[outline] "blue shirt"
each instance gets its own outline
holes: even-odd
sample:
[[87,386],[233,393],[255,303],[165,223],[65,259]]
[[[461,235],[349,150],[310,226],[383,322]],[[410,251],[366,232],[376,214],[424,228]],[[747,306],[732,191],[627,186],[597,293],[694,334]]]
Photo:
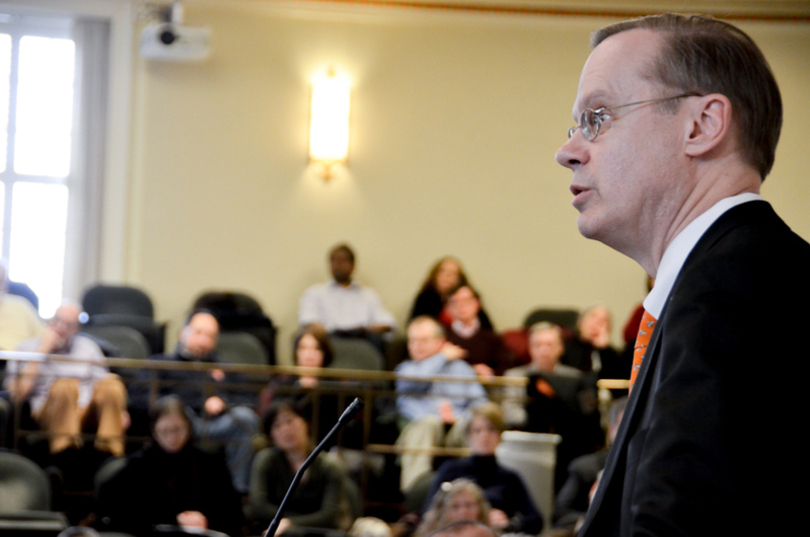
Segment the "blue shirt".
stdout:
[[456,382],[441,380],[432,380],[438,376],[448,376],[464,378],[478,378],[472,367],[463,360],[448,360],[444,353],[440,352],[422,361],[408,360],[399,364],[395,369],[396,374],[403,377],[421,377],[431,380],[427,381],[414,380],[399,378],[395,383],[397,394],[397,408],[400,415],[410,420],[419,419],[428,415],[438,415],[438,404],[445,399],[451,402],[456,416],[468,418],[470,408],[486,402],[486,392],[479,382]]

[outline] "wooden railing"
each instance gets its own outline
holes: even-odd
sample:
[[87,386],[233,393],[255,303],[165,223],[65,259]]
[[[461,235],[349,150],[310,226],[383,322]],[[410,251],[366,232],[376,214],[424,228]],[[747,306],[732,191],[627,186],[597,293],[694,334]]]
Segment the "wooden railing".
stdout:
[[[280,365],[267,365],[166,361],[119,358],[108,358],[104,364],[112,370],[122,374],[128,387],[145,383],[150,386],[150,407],[158,397],[161,380],[136,374],[141,371],[160,370],[205,372],[219,369],[227,373],[239,373],[247,377],[250,381],[237,383],[216,383],[212,380],[205,381],[203,385],[237,391],[255,392],[258,405],[259,394],[273,378],[287,375],[308,376],[344,381],[343,383],[330,383],[316,389],[319,394],[336,395],[345,407],[354,397],[361,397],[365,403],[363,414],[364,446],[370,451],[385,453],[403,451],[399,446],[368,444],[369,436],[373,423],[374,401],[381,397],[395,397],[397,393],[393,389],[393,382],[398,379],[421,381],[459,382],[464,383],[477,382],[485,386],[491,400],[500,401],[504,386],[526,387],[528,380],[524,377],[506,377],[474,378],[440,375],[429,378],[404,376],[387,371],[348,370],[324,368],[314,368]],[[24,363],[45,361],[97,363],[58,355],[0,351],[0,361],[19,362],[18,372]],[[19,438],[36,432],[20,430],[20,405],[14,405],[13,424],[14,448]],[[599,388],[610,389],[627,389],[629,381],[623,380],[602,379],[598,384]],[[277,387],[278,394],[299,394],[313,391],[289,386]],[[437,448],[437,455],[464,455],[463,451],[456,449],[444,454],[446,448]],[[317,423],[318,411],[317,405],[313,410],[313,423]],[[145,437],[128,437],[129,441],[146,441]],[[91,440],[93,435],[86,435]],[[317,429],[313,427],[313,435]]]

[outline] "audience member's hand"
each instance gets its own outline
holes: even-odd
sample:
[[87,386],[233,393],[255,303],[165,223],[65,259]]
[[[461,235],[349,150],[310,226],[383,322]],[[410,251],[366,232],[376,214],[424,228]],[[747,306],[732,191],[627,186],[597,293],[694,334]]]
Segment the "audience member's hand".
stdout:
[[446,356],[448,360],[453,360],[462,359],[466,357],[468,353],[466,350],[460,347],[449,342],[446,342],[442,347],[441,352]]
[[510,523],[510,519],[503,510],[492,508],[489,513],[489,524],[493,529],[500,530],[506,529]]
[[589,343],[598,349],[603,349],[609,346],[610,340],[609,325],[600,325],[599,330],[594,335],[589,338]]
[[219,369],[213,369],[210,374],[211,374],[212,379],[217,382],[221,382],[225,380],[225,374],[223,370]]
[[307,388],[311,389],[317,387],[318,383],[318,377],[312,376],[303,376],[299,377],[298,381],[301,387]]
[[486,364],[480,363],[481,364],[476,364],[472,366],[474,370],[479,377],[487,378],[495,376],[494,370]]
[[592,502],[600,481],[604,470],[600,470],[595,481],[594,482],[589,491],[588,497],[589,499],[589,506],[591,502]]
[[40,339],[40,343],[37,351],[46,354],[55,352],[64,348],[68,344],[52,327],[47,327],[44,331]]
[[443,423],[448,424],[452,424],[456,422],[456,418],[454,412],[452,404],[447,400],[442,400],[438,405],[438,412],[439,416]]
[[392,329],[390,326],[382,324],[374,324],[376,325],[371,325],[366,328],[367,331],[371,333],[376,333],[380,334],[388,332]]
[[290,519],[288,518],[282,518],[280,521],[275,535],[277,536],[282,534],[286,532],[290,527],[292,525]]
[[176,516],[178,525],[185,527],[196,527],[206,529],[208,528],[207,518],[200,511],[184,511]]
[[224,401],[218,396],[213,396],[208,398],[205,402],[204,407],[207,414],[212,417],[218,416],[224,412],[226,405]]

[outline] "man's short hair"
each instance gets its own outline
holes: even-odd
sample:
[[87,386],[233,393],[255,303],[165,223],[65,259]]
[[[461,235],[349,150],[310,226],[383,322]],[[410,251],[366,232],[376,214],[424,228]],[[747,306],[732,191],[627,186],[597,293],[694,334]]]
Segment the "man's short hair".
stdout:
[[331,260],[334,254],[338,252],[338,251],[342,251],[346,253],[352,263],[355,263],[355,255],[353,251],[347,243],[343,243],[337,245],[330,250],[329,255],[329,259]]
[[[677,93],[696,93],[702,95],[718,93],[727,97],[731,103],[739,152],[748,163],[757,169],[763,181],[772,169],[782,124],[783,111],[780,91],[767,61],[759,48],[745,32],[726,22],[702,16],[667,13],[639,18],[612,24],[595,31],[590,38],[593,49],[610,36],[632,29],[646,29],[661,33],[664,42],[661,52],[648,73],[650,80],[672,88]],[[676,110],[681,101],[664,101],[661,106],[670,111]]]
[[550,330],[555,331],[559,337],[561,342],[564,341],[564,336],[562,328],[558,325],[547,321],[540,321],[530,326],[528,333],[529,336],[537,332],[545,331]]
[[432,317],[427,315],[419,315],[408,322],[407,328],[420,323],[430,323],[434,328],[435,334],[437,337],[446,338],[446,332],[442,324]]
[[452,288],[448,295],[450,298],[462,289],[467,288],[472,292],[474,298],[480,302],[481,299],[479,294],[473,286],[466,282],[462,283],[461,282]]

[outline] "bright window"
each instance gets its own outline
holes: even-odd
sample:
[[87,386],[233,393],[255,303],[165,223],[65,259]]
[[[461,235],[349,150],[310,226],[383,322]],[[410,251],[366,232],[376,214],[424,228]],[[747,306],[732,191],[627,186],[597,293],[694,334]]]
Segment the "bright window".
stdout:
[[75,55],[75,48],[73,40],[28,36],[23,36],[20,41],[19,66],[18,72],[14,166],[16,172],[23,175],[43,176],[65,178],[70,170],[71,138],[73,107],[73,90]]
[[72,167],[74,120],[74,91],[76,47],[70,35],[71,25],[69,20],[13,18],[0,26],[0,160],[2,243],[2,256],[8,259],[10,279],[28,284],[39,297],[41,317],[50,317],[62,299],[64,274],[69,192],[73,180]]

